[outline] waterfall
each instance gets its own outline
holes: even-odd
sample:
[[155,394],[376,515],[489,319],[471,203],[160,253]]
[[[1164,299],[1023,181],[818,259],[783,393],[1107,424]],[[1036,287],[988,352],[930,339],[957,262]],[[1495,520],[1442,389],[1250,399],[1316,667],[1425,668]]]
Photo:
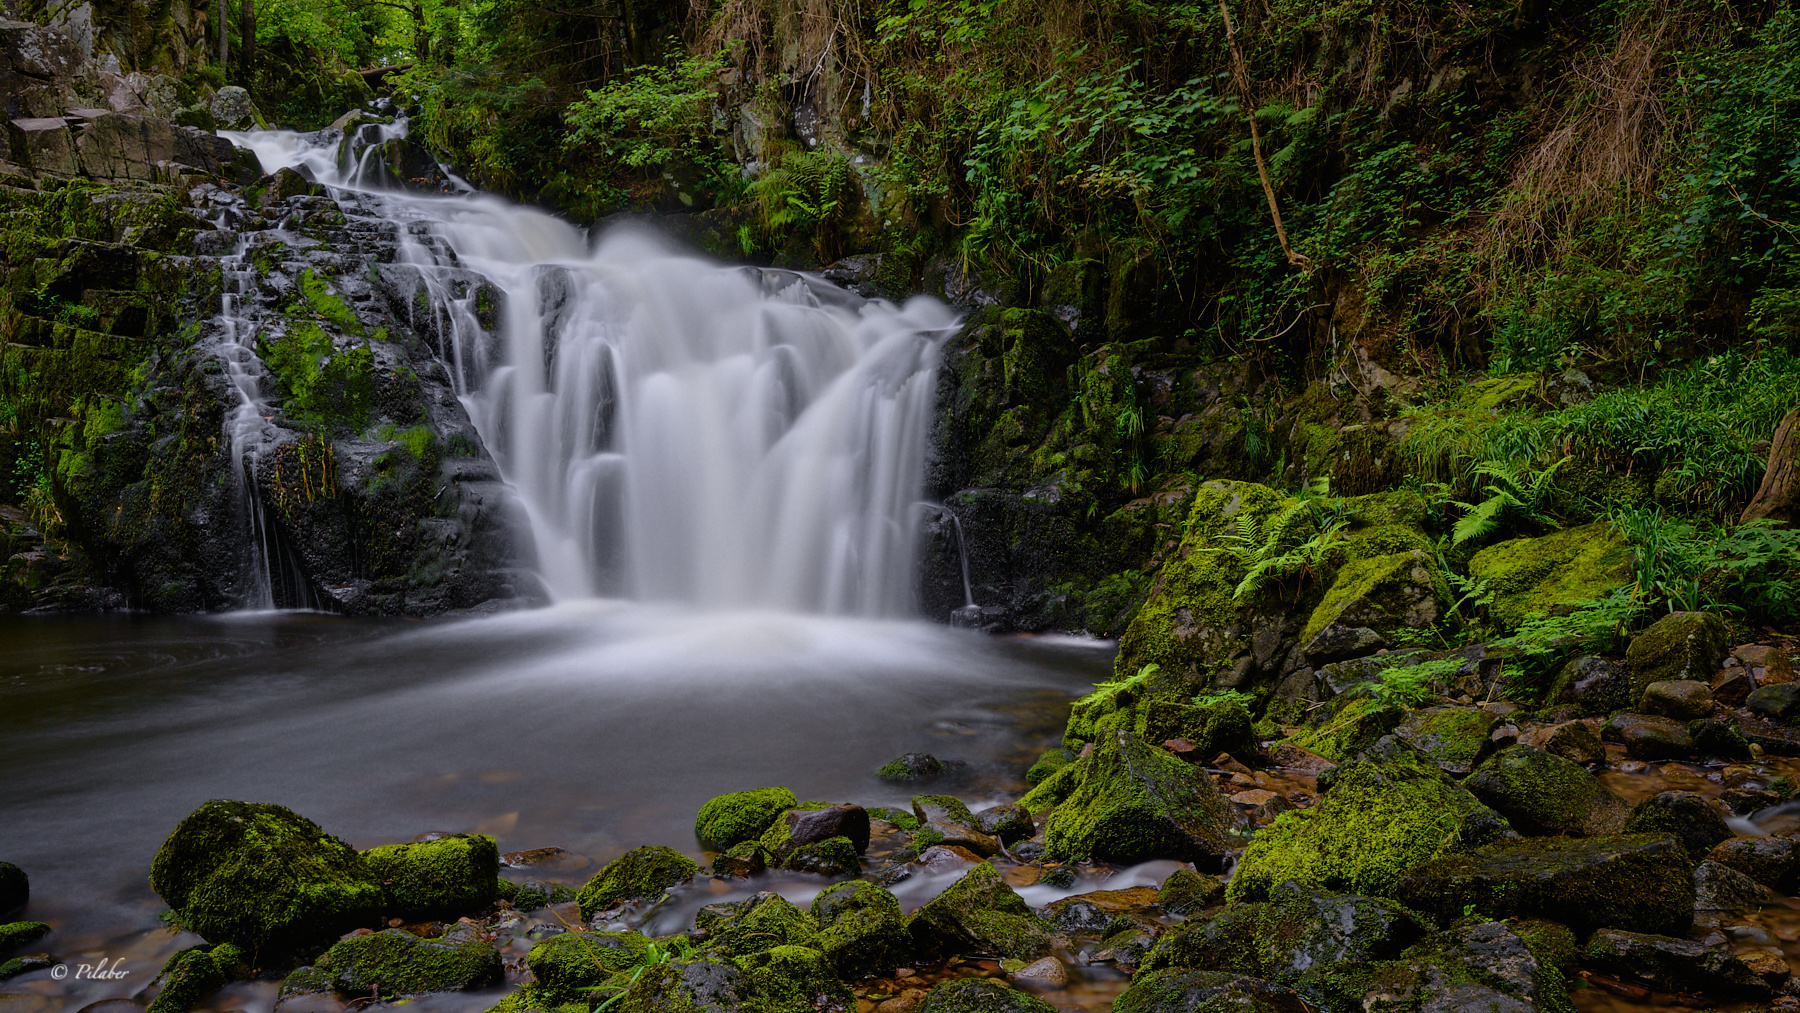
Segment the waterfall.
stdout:
[[333,188],[334,195],[397,223],[401,245],[395,260],[427,297],[412,304],[424,313],[471,418],[526,508],[542,578],[560,598],[605,597],[858,615],[899,615],[913,611],[917,516],[940,346],[955,320],[948,307],[924,297],[901,306],[857,297],[815,277],[790,271],[723,266],[684,254],[649,233],[614,228],[591,244],[585,232],[548,214],[480,194],[432,195],[372,190],[366,145],[405,136],[404,119],[339,144],[338,134],[265,131],[230,135],[258,154],[267,170],[290,166]]

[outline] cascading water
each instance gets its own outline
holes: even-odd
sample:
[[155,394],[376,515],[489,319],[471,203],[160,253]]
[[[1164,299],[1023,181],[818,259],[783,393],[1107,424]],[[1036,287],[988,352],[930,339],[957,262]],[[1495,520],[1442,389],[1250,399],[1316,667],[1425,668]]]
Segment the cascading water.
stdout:
[[603,596],[859,615],[900,615],[912,609],[916,521],[939,346],[954,318],[944,305],[921,297],[902,307],[866,300],[796,272],[723,267],[675,252],[648,234],[613,231],[591,248],[583,231],[541,212],[478,194],[431,196],[367,189],[380,179],[363,147],[405,136],[404,120],[361,136],[339,156],[337,133],[252,132],[232,137],[258,154],[267,170],[294,166],[399,226],[399,261],[416,272],[443,358],[476,425],[527,509],[543,579],[559,598]]

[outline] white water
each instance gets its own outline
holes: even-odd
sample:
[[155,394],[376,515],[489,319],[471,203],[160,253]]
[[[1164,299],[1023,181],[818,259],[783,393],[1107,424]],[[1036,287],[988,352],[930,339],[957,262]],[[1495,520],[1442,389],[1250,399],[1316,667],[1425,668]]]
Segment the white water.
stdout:
[[[258,154],[266,170],[300,166],[369,211],[400,224],[400,261],[416,269],[445,342],[439,350],[479,431],[527,509],[543,579],[559,599],[612,596],[696,604],[875,616],[911,613],[919,499],[939,345],[955,317],[943,304],[920,297],[902,307],[858,298],[816,279],[789,272],[724,267],[685,255],[644,233],[612,230],[591,245],[584,232],[550,215],[479,194],[436,196],[372,191],[366,156],[338,159],[337,135],[267,131],[228,135]],[[496,332],[483,330],[472,271],[504,296]],[[380,131],[380,139],[401,135],[404,123]]]

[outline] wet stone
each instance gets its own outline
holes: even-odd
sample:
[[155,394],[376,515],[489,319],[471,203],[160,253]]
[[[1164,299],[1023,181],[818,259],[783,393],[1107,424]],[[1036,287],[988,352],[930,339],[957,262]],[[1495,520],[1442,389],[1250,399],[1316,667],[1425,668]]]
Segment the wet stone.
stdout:
[[1628,755],[1639,760],[1652,761],[1691,758],[1694,753],[1694,745],[1684,723],[1666,717],[1627,713],[1620,713],[1608,721],[1602,732],[1602,740],[1618,742],[1623,745]]
[[1708,854],[1708,860],[1735,870],[1771,889],[1784,894],[1793,894],[1800,885],[1800,845],[1790,838],[1760,835],[1727,838],[1719,844]]
[[1771,988],[1726,946],[1713,947],[1694,940],[1604,928],[1593,935],[1584,952],[1584,964],[1660,991],[1700,995],[1715,999],[1759,999],[1768,997]]
[[1668,833],[1676,836],[1697,862],[1718,844],[1734,837],[1722,814],[1701,795],[1693,792],[1666,791],[1644,800],[1635,807],[1625,827],[1626,833]]
[[1705,716],[1713,710],[1714,702],[1710,687],[1704,682],[1689,679],[1654,682],[1646,687],[1639,708],[1645,713],[1684,721]]

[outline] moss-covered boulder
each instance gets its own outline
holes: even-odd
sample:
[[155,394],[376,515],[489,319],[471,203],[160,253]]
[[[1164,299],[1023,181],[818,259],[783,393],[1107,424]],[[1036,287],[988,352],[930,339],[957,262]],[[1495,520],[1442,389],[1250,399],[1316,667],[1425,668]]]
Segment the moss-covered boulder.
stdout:
[[902,784],[932,781],[944,776],[960,768],[963,764],[944,761],[930,754],[914,752],[905,754],[879,768],[876,775],[883,781]]
[[1331,1011],[1404,1010],[1572,1013],[1565,977],[1572,968],[1573,939],[1565,928],[1534,922],[1497,922],[1468,918],[1419,942],[1391,960],[1329,964],[1313,969],[1296,981],[1295,987]]
[[1495,749],[1491,734],[1501,720],[1476,707],[1433,707],[1412,711],[1394,730],[1398,738],[1428,758],[1446,773],[1456,776],[1466,775]]
[[1666,833],[1674,835],[1682,844],[1695,862],[1702,860],[1715,846],[1736,836],[1724,819],[1724,815],[1703,796],[1695,792],[1679,791],[1665,791],[1645,799],[1632,809],[1624,825],[1624,833]]
[[1320,891],[1291,882],[1276,888],[1267,902],[1234,903],[1208,918],[1191,922],[1164,935],[1144,959],[1140,969],[1183,968],[1228,972],[1281,980],[1291,979],[1314,967],[1335,962],[1361,962],[1393,957],[1425,935],[1427,928],[1419,916],[1390,900]]
[[180,951],[166,961],[156,980],[158,992],[145,1013],[185,1013],[230,982],[247,976],[250,971],[244,951],[235,945],[226,943],[213,947],[193,947]]
[[585,922],[596,914],[626,901],[651,899],[659,895],[667,888],[686,881],[698,871],[696,863],[671,848],[650,845],[630,850],[607,865],[581,888],[577,896],[580,915]]
[[1634,638],[1628,648],[1626,658],[1632,677],[1631,701],[1639,701],[1652,683],[1677,680],[1709,681],[1722,663],[1730,644],[1730,627],[1716,615],[1700,612],[1677,612],[1666,615]]
[[924,958],[972,953],[1015,958],[1037,958],[1049,953],[1052,926],[1034,912],[1014,891],[990,863],[978,863],[961,879],[917,911],[907,922],[915,952]]
[[1046,843],[1052,856],[1071,858],[1093,857],[1124,863],[1162,857],[1192,862],[1209,870],[1219,870],[1238,847],[1232,834],[1242,819],[1203,771],[1123,730],[1103,735],[1092,753],[1029,792],[1020,803],[1033,811],[1055,806],[1046,826]]
[[548,906],[564,904],[576,900],[576,891],[564,885],[529,879],[518,884],[501,878],[496,886],[498,899],[508,902],[514,910],[524,912],[539,910]]
[[695,917],[695,928],[706,934],[700,946],[703,953],[724,958],[734,958],[779,945],[789,945],[816,948],[819,926],[812,916],[776,893],[765,891],[745,900],[710,904],[702,907]]
[[[797,818],[817,811],[830,818],[833,806],[819,810],[792,809],[775,821],[754,844],[769,867],[836,877],[857,875],[861,870],[858,845],[847,836],[816,837],[816,833],[836,824],[829,819],[820,824],[804,822]],[[861,838],[865,845],[869,836],[867,815],[858,807],[851,807],[861,813]]]
[[428,841],[382,846],[361,853],[370,870],[387,890],[389,902],[388,912],[409,919],[447,919],[476,914],[495,902],[498,888],[499,853],[494,839],[486,835],[455,834]]
[[151,865],[150,884],[184,926],[214,943],[233,942],[266,963],[286,953],[321,945],[349,930],[374,921],[385,902],[385,891],[356,850],[287,808],[277,805],[216,800],[204,804],[180,823],[158,851]]
[[1174,738],[1183,738],[1192,743],[1195,754],[1209,761],[1222,752],[1248,760],[1258,755],[1258,744],[1250,711],[1234,698],[1184,700],[1180,699],[1152,698],[1137,709],[1133,730],[1144,741],[1158,744]]
[[1564,758],[1527,745],[1508,746],[1479,767],[1462,783],[1474,796],[1507,818],[1512,827],[1521,833],[1539,835],[1600,836],[1621,833],[1632,807],[1582,767]]
[[734,962],[711,958],[701,958],[650,965],[608,1009],[608,1013],[733,1013],[748,1012],[756,990],[750,980]]
[[31,921],[23,921],[0,924],[0,953],[4,953],[24,946],[41,938],[50,932],[51,928],[47,923]]
[[755,994],[754,1009],[757,1013],[816,1013],[821,1009],[854,1009],[856,1001],[850,990],[837,976],[831,964],[818,950],[802,946],[782,945],[768,948],[738,958],[736,963],[748,980]]
[[875,885],[859,880],[833,886],[823,891],[813,900],[810,910],[820,929],[817,938],[811,945],[824,955],[840,977],[848,979],[887,973],[905,961],[909,957],[911,940],[898,900],[890,893]]
[[1040,998],[997,981],[981,978],[962,978],[944,982],[935,987],[918,1008],[916,1013],[1055,1013],[1056,1008]]
[[27,874],[18,866],[8,862],[0,862],[0,915],[6,914],[24,906],[29,899],[29,880]]
[[1531,616],[1565,614],[1576,602],[1603,597],[1632,583],[1632,558],[1630,545],[1614,531],[1610,523],[1596,523],[1535,538],[1518,538],[1488,546],[1470,559],[1469,574],[1489,587],[1494,595],[1490,608],[1491,615],[1506,627],[1515,628]]
[[[1393,641],[1401,631],[1430,628],[1440,619],[1447,592],[1445,581],[1430,553],[1418,549],[1356,560],[1342,567],[1299,635],[1308,659],[1319,664],[1370,652]],[[1360,631],[1373,632],[1373,639]]]
[[481,939],[472,925],[465,924],[439,938],[425,939],[399,928],[349,936],[334,944],[311,968],[296,972],[297,976],[310,969],[329,982],[333,991],[342,996],[414,996],[438,992],[471,990],[499,984],[504,976],[501,957],[494,947]]
[[559,994],[540,984],[529,981],[506,995],[497,1003],[487,1009],[486,1013],[589,1013],[593,1004],[590,996],[571,997]]
[[1667,993],[1698,995],[1717,1000],[1767,1000],[1773,991],[1767,982],[1727,947],[1713,947],[1697,940],[1615,929],[1603,929],[1594,933],[1582,952],[1584,964],[1603,973]]
[[1430,860],[1488,841],[1505,832],[1504,820],[1436,770],[1405,763],[1384,764],[1356,763],[1342,769],[1315,807],[1285,812],[1255,835],[1237,865],[1227,893],[1232,901],[1266,899],[1277,886],[1292,880],[1308,886],[1368,896],[1391,896],[1403,875]]
[[1217,877],[1198,873],[1181,867],[1169,875],[1158,891],[1157,906],[1166,912],[1192,918],[1203,910],[1224,904],[1225,884]]
[[757,839],[787,811],[798,805],[798,800],[791,790],[784,787],[770,787],[730,793],[712,798],[699,809],[695,822],[695,835],[704,846],[719,851],[725,851],[742,842]]
[[1165,968],[1140,973],[1132,978],[1130,987],[1114,1002],[1113,1013],[1309,1013],[1310,1008],[1298,993],[1286,987],[1250,976],[1200,970]]
[[638,932],[594,932],[574,931],[554,935],[533,944],[528,951],[526,962],[536,980],[554,995],[563,998],[586,998],[589,990],[604,983],[615,974],[632,969],[642,962],[650,941]]
[[1494,919],[1519,916],[1555,920],[1583,934],[1604,927],[1683,934],[1694,920],[1694,863],[1677,838],[1668,834],[1635,834],[1592,838],[1531,838],[1503,841],[1435,860],[1412,871],[1398,883],[1394,894],[1404,904],[1447,921],[1461,916],[1468,907]]
[[1343,762],[1371,748],[1380,740],[1394,731],[1408,715],[1403,709],[1366,696],[1341,701],[1332,716],[1316,727],[1303,730],[1291,738],[1292,744],[1336,762]]
[[1074,761],[1077,755],[1074,751],[1065,747],[1058,747],[1042,754],[1027,771],[1025,777],[1028,784],[1035,786],[1059,769]]

